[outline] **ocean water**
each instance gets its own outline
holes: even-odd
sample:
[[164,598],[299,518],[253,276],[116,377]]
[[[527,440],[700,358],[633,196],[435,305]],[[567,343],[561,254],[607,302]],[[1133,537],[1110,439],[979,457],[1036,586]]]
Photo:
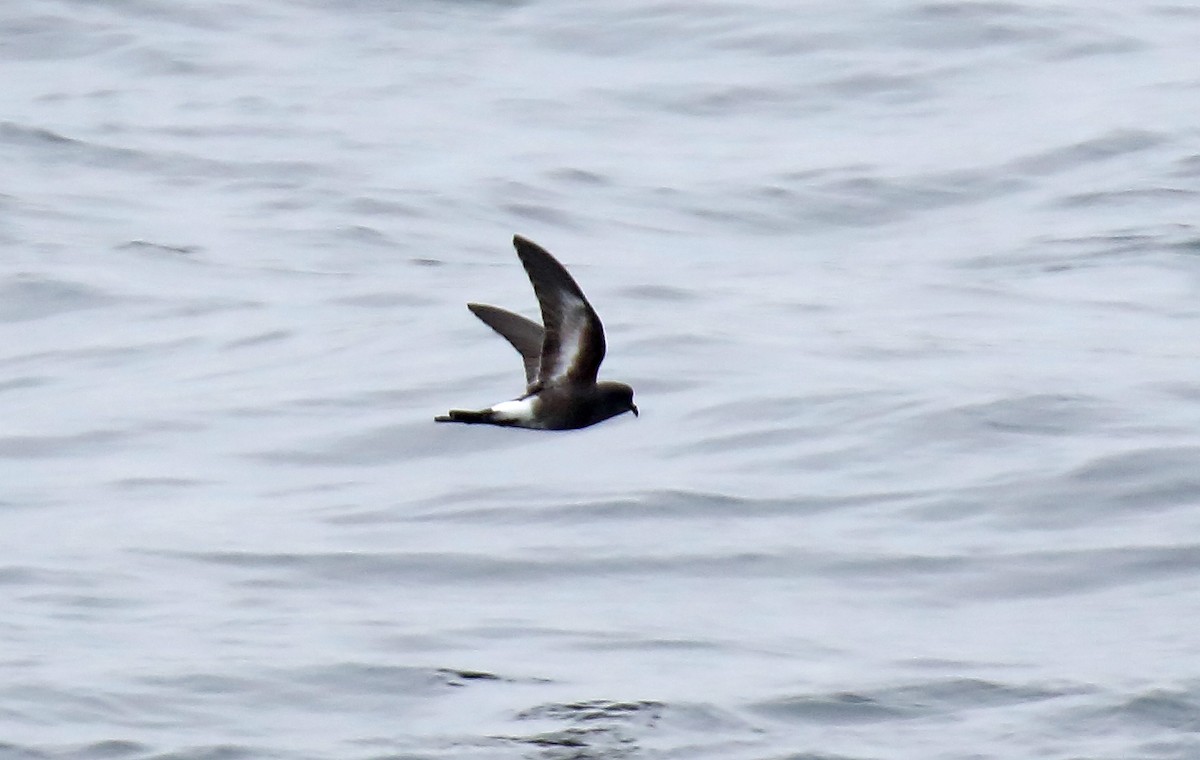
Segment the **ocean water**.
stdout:
[[[0,759],[100,760],[533,758],[539,760],[819,760],[1200,757],[1200,55],[1200,8],[1191,3],[868,2],[245,0],[30,0],[0,4]],[[433,424],[434,414],[511,399],[523,388],[519,357],[464,308],[472,300],[536,314],[534,296],[509,243],[515,232],[542,243],[570,267],[606,323],[609,351],[601,376],[633,384],[642,413],[567,434]]]

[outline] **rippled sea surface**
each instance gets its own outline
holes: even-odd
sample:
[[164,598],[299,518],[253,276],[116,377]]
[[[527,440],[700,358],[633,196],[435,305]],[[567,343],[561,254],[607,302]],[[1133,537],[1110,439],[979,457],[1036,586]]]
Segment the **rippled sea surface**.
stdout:
[[[1200,11],[1194,3],[870,2],[249,0],[28,0],[0,5],[0,759],[257,760],[428,758],[819,760],[1038,758],[1196,758],[1200,752]],[[509,243],[515,232],[540,242],[567,263],[606,322],[609,352],[601,375],[633,384],[641,411],[580,432],[555,433],[433,424],[434,414],[511,399],[523,388],[519,357],[463,307],[478,300],[536,315],[534,296]]]

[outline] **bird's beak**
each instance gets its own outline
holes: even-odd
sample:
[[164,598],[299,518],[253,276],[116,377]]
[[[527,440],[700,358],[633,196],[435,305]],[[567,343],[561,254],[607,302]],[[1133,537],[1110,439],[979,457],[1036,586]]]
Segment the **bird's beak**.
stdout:
[[632,404],[631,405],[630,410],[632,411],[636,418],[637,416],[638,418],[639,414],[638,409],[636,405]]

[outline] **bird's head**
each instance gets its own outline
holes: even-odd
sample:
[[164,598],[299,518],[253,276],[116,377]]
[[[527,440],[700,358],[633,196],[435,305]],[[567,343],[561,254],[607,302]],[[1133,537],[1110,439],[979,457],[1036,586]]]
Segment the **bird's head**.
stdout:
[[606,419],[627,412],[632,412],[636,418],[639,414],[638,409],[633,399],[633,390],[629,385],[617,382],[606,381],[598,383],[596,387],[601,399],[602,419]]

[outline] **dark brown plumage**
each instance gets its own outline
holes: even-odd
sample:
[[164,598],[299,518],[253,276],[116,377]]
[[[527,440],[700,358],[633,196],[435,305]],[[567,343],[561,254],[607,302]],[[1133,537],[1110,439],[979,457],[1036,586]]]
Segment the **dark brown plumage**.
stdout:
[[515,236],[513,242],[539,301],[543,325],[498,307],[472,303],[467,306],[477,317],[503,337],[521,354],[525,369],[526,391],[522,397],[481,410],[452,410],[446,415],[435,417],[436,421],[523,427],[543,429],[572,429],[588,426],[628,411],[638,414],[631,387],[622,383],[596,381],[599,367],[607,351],[602,323],[576,282],[562,265],[547,251],[525,238]]

